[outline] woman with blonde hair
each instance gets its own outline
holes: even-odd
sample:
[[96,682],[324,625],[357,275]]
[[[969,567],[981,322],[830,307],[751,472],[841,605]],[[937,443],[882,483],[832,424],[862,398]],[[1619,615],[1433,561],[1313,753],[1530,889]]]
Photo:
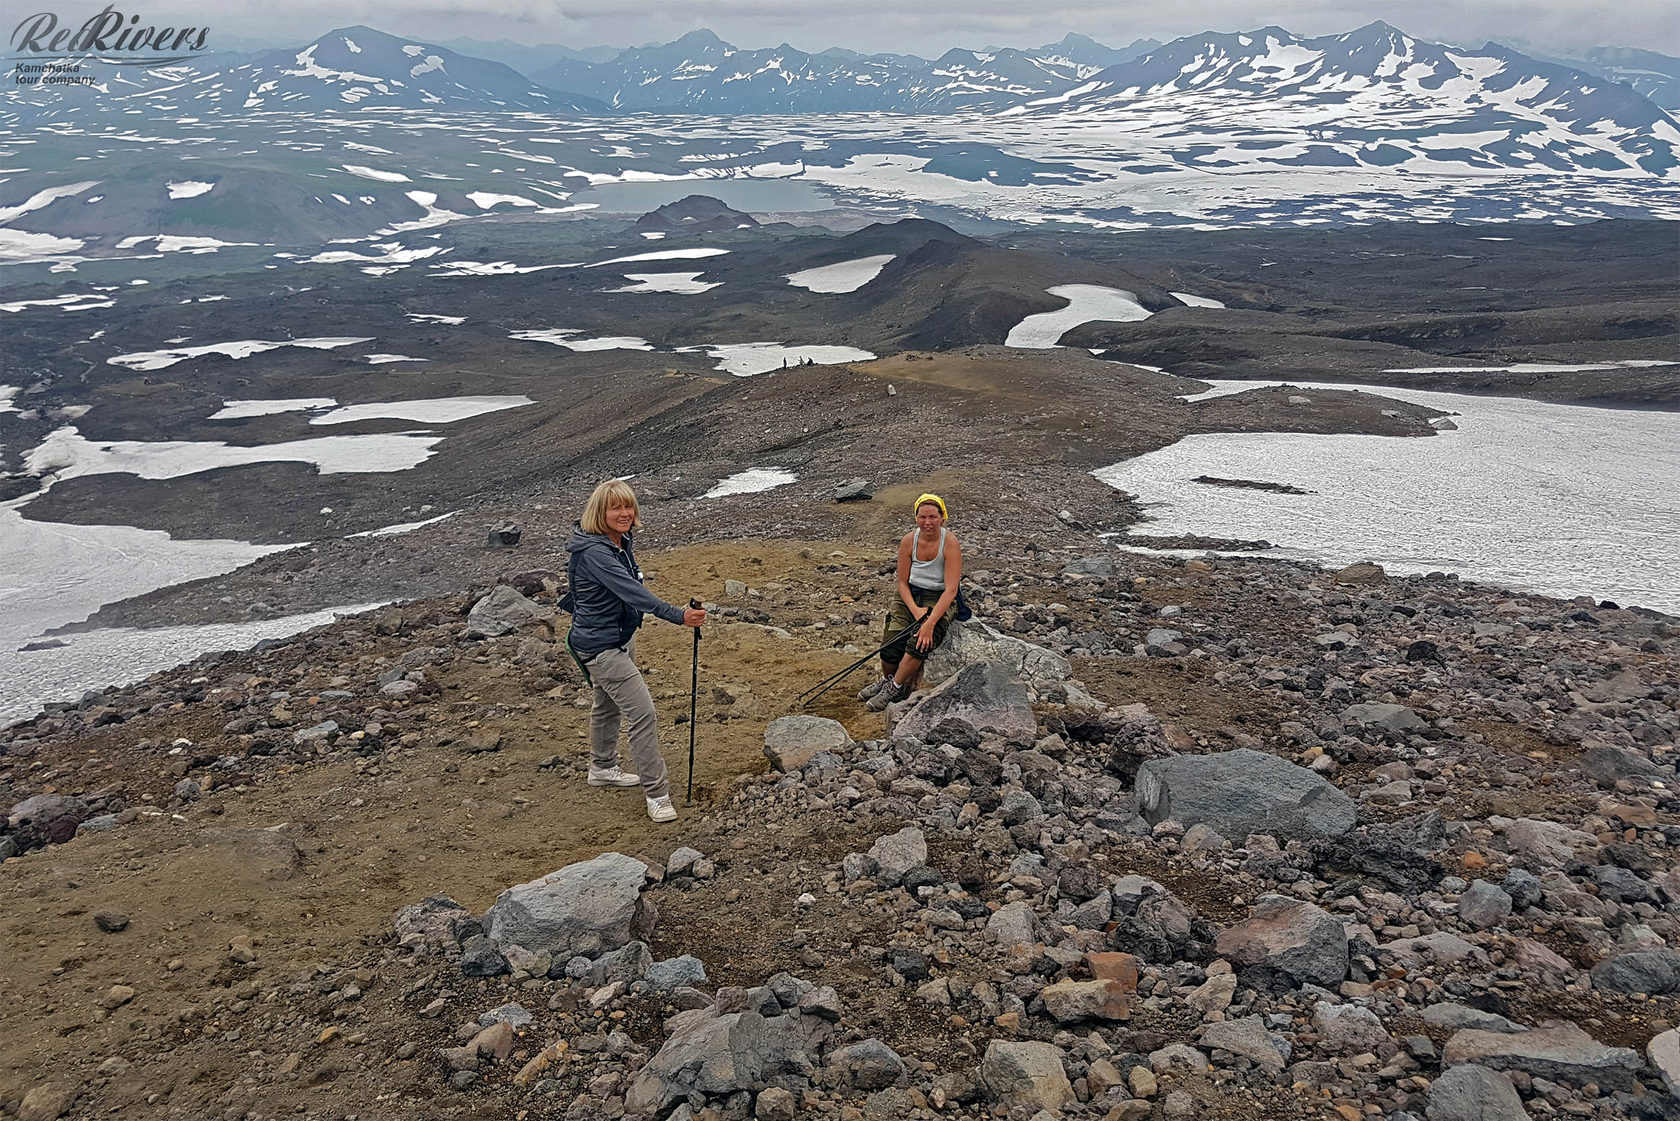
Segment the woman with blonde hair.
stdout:
[[[646,612],[672,623],[698,628],[706,621],[706,611],[697,607],[684,608],[663,601],[646,588],[632,549],[632,533],[641,526],[635,492],[624,480],[610,480],[595,487],[568,542],[568,595],[562,605],[574,614],[567,645],[594,690],[590,724],[591,761],[587,779],[589,786],[643,787],[649,817],[656,822],[673,822],[677,815],[670,796],[667,769],[659,750],[655,710],[648,687],[635,663],[635,635]],[[622,770],[617,759],[620,726],[626,726],[635,774]]]
[[920,495],[914,504],[916,528],[903,536],[899,545],[897,568],[897,596],[888,615],[881,638],[888,644],[881,651],[882,677],[858,694],[871,711],[880,711],[910,695],[927,657],[945,639],[953,606],[958,598],[962,566],[962,549],[955,535],[947,529],[948,511],[944,500],[934,493]]

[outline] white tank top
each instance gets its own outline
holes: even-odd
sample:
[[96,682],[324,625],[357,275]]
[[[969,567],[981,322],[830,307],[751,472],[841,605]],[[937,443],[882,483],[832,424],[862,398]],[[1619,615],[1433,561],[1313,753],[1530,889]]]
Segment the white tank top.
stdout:
[[937,591],[943,591],[945,587],[945,558],[944,554],[946,531],[943,527],[940,532],[939,544],[935,555],[931,560],[923,561],[916,558],[916,546],[919,540],[919,531],[912,543],[912,561],[908,581],[911,587]]

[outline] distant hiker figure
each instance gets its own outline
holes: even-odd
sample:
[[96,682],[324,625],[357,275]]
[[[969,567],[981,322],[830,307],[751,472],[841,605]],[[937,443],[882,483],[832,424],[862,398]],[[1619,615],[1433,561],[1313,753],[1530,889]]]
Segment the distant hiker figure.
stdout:
[[[948,513],[944,500],[932,493],[920,495],[915,504],[916,528],[902,537],[898,550],[896,596],[883,628],[882,677],[857,694],[871,711],[880,711],[910,695],[928,656],[944,640],[957,596],[962,568],[962,549],[955,535],[946,528]],[[887,642],[897,634],[901,641]]]
[[[587,781],[590,786],[643,787],[649,816],[655,822],[673,822],[677,815],[670,796],[667,769],[659,750],[655,709],[647,685],[635,663],[635,636],[646,611],[673,623],[698,628],[706,621],[704,609],[679,607],[663,601],[646,588],[632,549],[632,531],[641,526],[636,496],[627,482],[613,480],[601,483],[591,495],[567,544],[569,594],[561,604],[574,614],[566,644],[593,688],[590,728],[591,759]],[[624,772],[617,761],[620,724],[627,724],[630,752],[637,773]]]

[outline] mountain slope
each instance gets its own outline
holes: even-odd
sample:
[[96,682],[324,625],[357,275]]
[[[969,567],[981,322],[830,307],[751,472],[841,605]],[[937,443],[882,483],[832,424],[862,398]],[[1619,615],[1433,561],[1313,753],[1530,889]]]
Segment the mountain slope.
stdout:
[[1070,95],[1025,103],[1007,113],[1111,123],[1147,123],[1152,129],[1193,131],[1225,143],[1201,144],[1178,161],[1211,170],[1262,166],[1389,167],[1452,164],[1482,171],[1584,170],[1599,173],[1671,176],[1679,165],[1680,129],[1667,113],[1626,86],[1532,58],[1495,44],[1473,51],[1419,41],[1381,22],[1343,35],[1304,40],[1273,26],[1245,34],[1206,34],[1175,41],[1139,59],[1106,69]]
[[811,54],[787,46],[747,51],[725,42],[709,30],[698,30],[667,44],[626,50],[606,63],[566,58],[531,75],[544,86],[603,101],[622,111],[674,110],[728,114],[879,111],[912,113],[993,110],[1072,89],[1103,68],[1140,53],[1149,43],[1118,51],[1081,36],[1070,35],[1059,43],[1035,49],[953,50],[932,61],[906,55],[864,55],[837,49]]

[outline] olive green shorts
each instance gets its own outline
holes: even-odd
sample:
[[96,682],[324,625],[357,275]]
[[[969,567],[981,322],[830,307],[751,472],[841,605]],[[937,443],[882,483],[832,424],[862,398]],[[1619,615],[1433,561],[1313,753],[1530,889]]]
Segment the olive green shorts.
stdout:
[[[881,652],[883,659],[889,662],[899,661],[908,654],[921,660],[944,641],[949,627],[949,611],[935,623],[932,647],[926,653],[918,653],[912,646],[916,636],[916,620],[921,613],[913,616],[901,598],[895,597],[883,628],[882,642],[887,644]],[[934,605],[944,593],[940,590],[911,587],[911,593],[918,606],[925,609]]]

